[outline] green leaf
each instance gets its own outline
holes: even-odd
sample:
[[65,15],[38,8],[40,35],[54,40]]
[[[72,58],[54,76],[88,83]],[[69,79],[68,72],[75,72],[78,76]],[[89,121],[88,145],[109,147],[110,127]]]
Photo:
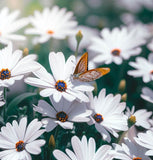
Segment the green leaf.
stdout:
[[27,92],[29,93],[24,93],[18,96],[12,100],[9,104],[7,108],[7,115],[11,115],[16,113],[17,109],[17,105],[23,101],[24,100],[30,97],[35,96],[38,94],[36,93],[31,93]]

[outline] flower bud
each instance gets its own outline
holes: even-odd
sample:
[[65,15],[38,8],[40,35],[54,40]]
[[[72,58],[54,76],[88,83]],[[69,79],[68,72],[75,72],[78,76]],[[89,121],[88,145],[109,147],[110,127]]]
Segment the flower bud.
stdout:
[[30,49],[26,48],[23,50],[23,56],[27,56],[29,54],[29,50]]
[[128,119],[128,126],[129,128],[135,124],[136,122],[136,117],[133,115],[131,115]]
[[76,35],[76,39],[78,44],[79,44],[83,37],[83,35],[80,29]]
[[120,92],[124,92],[126,87],[126,80],[124,79],[122,80],[121,80],[119,84],[118,89]]
[[125,102],[127,101],[127,93],[124,93],[121,98],[122,101]]
[[49,141],[49,148],[53,150],[54,150],[56,145],[55,140],[53,135],[51,135]]

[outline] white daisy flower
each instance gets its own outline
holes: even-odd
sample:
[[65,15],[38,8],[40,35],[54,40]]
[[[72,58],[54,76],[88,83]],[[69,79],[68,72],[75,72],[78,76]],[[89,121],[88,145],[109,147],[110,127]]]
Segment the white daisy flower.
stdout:
[[149,158],[149,157],[145,155],[145,153],[147,150],[143,147],[135,143],[131,142],[128,138],[124,138],[124,143],[120,144],[122,145],[117,144],[113,144],[114,148],[115,146],[115,151],[113,151],[111,152],[115,154],[113,154],[114,156],[114,158],[124,160],[151,160],[151,158]]
[[127,124],[127,119],[123,112],[126,106],[124,102],[122,103],[120,103],[121,97],[121,95],[117,94],[119,95],[114,96],[111,94],[110,94],[106,96],[106,90],[104,89],[102,89],[99,94],[98,97],[96,95],[93,99],[93,96],[90,92],[89,95],[90,103],[88,107],[90,109],[93,111],[89,125],[95,124],[95,128],[99,131],[103,138],[103,139],[109,142],[111,141],[111,138],[109,132],[114,136],[117,138],[119,135],[116,133],[120,131],[125,131],[128,129]]
[[25,82],[29,84],[37,87],[44,88],[41,92],[40,90],[40,95],[44,97],[48,97],[52,95],[55,101],[58,102],[60,101],[61,97],[63,97],[68,100],[71,101],[75,100],[76,99],[80,101],[84,101],[88,103],[89,99],[83,92],[88,91],[92,91],[94,88],[88,84],[86,83],[81,84],[81,82],[76,85],[73,85],[71,81],[73,72],[74,72],[75,66],[75,57],[71,55],[65,63],[65,58],[63,53],[61,52],[56,52],[58,53],[52,52],[49,55],[49,61],[53,76],[49,73],[46,70],[42,65],[41,68],[41,69],[34,72],[34,74],[39,78],[29,77],[27,79],[26,77]]
[[28,24],[29,22],[28,18],[24,18],[17,20],[18,16],[19,16],[20,12],[17,10],[9,14],[9,9],[7,7],[3,8],[0,12],[0,23],[1,21],[0,30],[0,42],[5,44],[13,40],[15,41],[19,41],[27,39],[25,38],[27,37],[20,35],[14,33],[16,32]]
[[42,118],[42,123],[43,123],[45,127],[47,132],[49,132],[53,130],[57,125],[59,125],[65,129],[72,129],[73,127],[73,123],[76,122],[87,122],[90,120],[89,116],[90,116],[92,112],[91,110],[87,110],[86,107],[85,103],[80,103],[76,101],[70,102],[66,100],[63,97],[59,102],[55,102],[50,96],[50,101],[51,101],[54,107],[53,107],[45,101],[43,100],[39,100],[38,105],[39,106],[35,106],[34,104],[34,109],[35,111],[40,113],[44,115],[42,116],[48,117],[43,119]]
[[135,110],[135,106],[133,106],[131,110],[131,112],[128,106],[126,109],[126,113],[125,113],[127,116],[129,120],[130,118],[135,120],[135,124],[136,126],[140,126],[146,129],[149,129],[151,126],[149,122],[149,119],[152,114],[152,112],[149,112],[145,109],[140,109],[136,111]]
[[66,36],[72,35],[75,31],[75,27],[77,26],[77,22],[74,20],[73,19],[73,13],[71,12],[67,12],[65,7],[61,9],[57,6],[55,6],[50,10],[49,8],[45,8],[41,14],[39,11],[35,11],[33,17],[30,17],[31,24],[33,25],[33,28],[26,29],[25,33],[28,34],[32,34],[37,35],[39,36],[35,38],[34,43],[43,43],[47,41],[52,37],[56,39],[62,39],[66,38]]
[[145,155],[152,156],[153,156],[153,131],[151,130],[149,130],[145,133],[138,133],[138,137],[136,138],[135,139],[136,142],[140,145],[148,149],[149,149],[145,154]]
[[153,80],[153,53],[150,53],[148,57],[148,60],[147,60],[143,57],[138,57],[136,58],[136,62],[131,62],[128,64],[136,69],[137,70],[132,70],[128,71],[128,75],[130,75],[134,77],[141,77],[143,78],[143,82],[146,83],[147,83],[152,80]]
[[96,29],[85,26],[81,26],[81,25],[77,27],[75,32],[74,35],[70,36],[68,39],[68,43],[71,50],[74,51],[76,50],[77,42],[75,37],[78,32],[78,31],[82,31],[81,32],[83,36],[81,41],[79,45],[79,50],[77,51],[82,52],[83,50],[84,49],[85,49],[90,45],[91,41],[92,38],[98,35],[98,30]]
[[145,87],[142,89],[142,92],[141,97],[145,100],[151,103],[153,103],[153,90],[149,89],[151,88]]
[[130,11],[134,12],[138,12],[144,7],[150,10],[153,10],[153,1],[151,0],[133,0],[135,1],[131,0],[115,0],[116,3],[118,7],[124,8]]
[[23,78],[25,74],[36,70],[40,68],[39,67],[38,63],[34,61],[37,57],[36,55],[32,54],[25,57],[23,57],[22,52],[21,50],[17,50],[13,52],[12,47],[13,47],[11,42],[10,42],[7,47],[3,48],[5,49],[0,50],[0,87],[8,87],[11,85],[13,85],[16,80],[19,80]]
[[96,152],[96,147],[95,140],[93,138],[89,138],[89,139],[88,143],[87,140],[86,136],[83,136],[81,140],[76,136],[73,136],[71,140],[72,147],[74,152],[73,153],[70,149],[66,149],[66,154],[63,152],[57,149],[53,151],[53,154],[57,160],[90,160],[112,160],[113,158],[113,156],[109,154],[111,150],[112,147],[109,145],[102,145]]
[[101,37],[94,37],[92,40],[91,44],[88,49],[95,52],[99,53],[98,56],[97,54],[93,60],[96,63],[104,63],[109,64],[113,62],[119,65],[120,64],[121,64],[124,58],[125,60],[129,59],[131,55],[132,56],[140,54],[141,50],[141,49],[138,47],[144,43],[144,40],[136,37],[136,33],[135,30],[129,30],[128,28],[124,27],[120,29],[119,28],[115,28],[111,31],[107,28],[103,29],[100,34],[101,34]]
[[3,96],[3,91],[0,91],[0,107],[2,107],[5,103],[4,94]]
[[20,120],[19,124],[14,120],[11,126],[10,122],[6,124],[6,127],[2,127],[1,129],[0,136],[0,148],[4,151],[0,151],[0,159],[3,160],[32,160],[30,153],[36,155],[41,153],[41,148],[39,148],[45,144],[45,140],[39,139],[41,140],[35,140],[39,137],[45,132],[45,129],[39,129],[42,127],[42,123],[35,119],[27,126],[27,118],[25,117]]

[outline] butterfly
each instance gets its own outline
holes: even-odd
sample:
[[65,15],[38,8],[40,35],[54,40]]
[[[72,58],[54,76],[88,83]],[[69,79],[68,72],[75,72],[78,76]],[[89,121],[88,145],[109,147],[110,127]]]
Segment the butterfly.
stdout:
[[88,82],[93,81],[100,78],[101,77],[106,74],[110,72],[110,68],[99,68],[88,70],[88,54],[86,51],[81,57],[76,66],[75,70],[73,74],[73,79],[78,79],[79,81]]

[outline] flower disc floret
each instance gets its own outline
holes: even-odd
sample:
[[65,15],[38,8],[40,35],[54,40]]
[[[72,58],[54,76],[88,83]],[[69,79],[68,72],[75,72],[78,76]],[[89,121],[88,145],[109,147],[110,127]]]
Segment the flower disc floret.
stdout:
[[120,51],[121,53],[120,49],[113,49],[111,53],[112,53],[113,56],[120,56]]
[[97,114],[94,115],[94,118],[97,123],[101,123],[103,120],[103,116],[102,115],[97,113]]
[[59,91],[64,92],[62,91],[66,91],[67,87],[67,86],[66,82],[62,80],[58,80],[55,85],[55,88]]
[[47,33],[51,35],[55,32],[51,30],[48,30]]
[[25,145],[24,141],[21,141],[17,142],[15,146],[17,152],[18,151],[19,152],[24,150],[25,149]]
[[2,80],[9,79],[11,76],[11,72],[7,67],[6,69],[2,69],[0,72],[0,79]]
[[132,159],[134,160],[142,160],[142,158],[138,157],[134,158]]
[[61,121],[62,122],[66,122],[68,118],[68,116],[65,112],[61,111],[60,113],[59,111],[56,115],[57,120]]

